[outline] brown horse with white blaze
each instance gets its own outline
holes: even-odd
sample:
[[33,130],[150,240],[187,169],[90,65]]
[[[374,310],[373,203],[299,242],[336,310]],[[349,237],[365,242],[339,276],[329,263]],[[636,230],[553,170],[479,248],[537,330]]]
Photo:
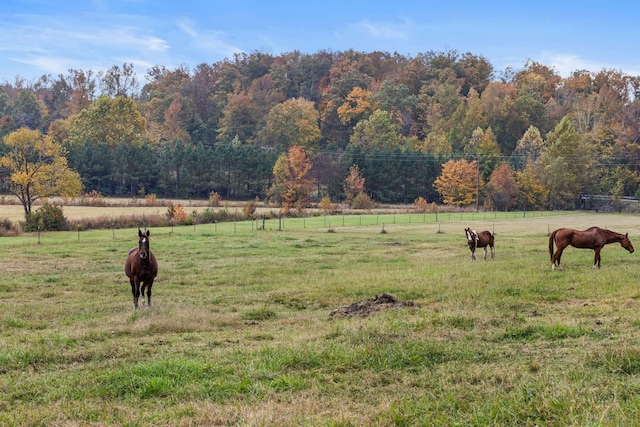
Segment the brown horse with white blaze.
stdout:
[[151,292],[153,283],[158,271],[158,263],[153,253],[151,252],[149,239],[151,231],[147,230],[144,234],[139,228],[138,232],[139,238],[139,247],[130,249],[125,264],[125,273],[129,279],[133,296],[134,309],[138,310],[138,298],[142,295],[143,304],[145,299],[145,287],[147,292],[147,304],[151,306]]
[[465,233],[467,238],[467,242],[471,251],[471,259],[474,260],[476,259],[475,254],[475,250],[479,247],[484,249],[484,261],[487,257],[487,247],[490,247],[491,253],[491,260],[495,259],[494,238],[493,233],[487,230],[482,231],[478,232],[469,228],[465,228]]
[[[553,270],[557,269],[562,270],[560,263],[563,250],[569,245],[577,248],[592,249],[595,251],[594,260],[594,268],[600,268],[600,263],[601,259],[600,252],[605,245],[611,243],[620,243],[622,247],[631,253],[635,251],[628,237],[628,233],[624,234],[598,227],[592,227],[583,231],[566,228],[560,228],[552,232],[549,238],[549,251]],[[554,253],[554,242],[557,247]]]

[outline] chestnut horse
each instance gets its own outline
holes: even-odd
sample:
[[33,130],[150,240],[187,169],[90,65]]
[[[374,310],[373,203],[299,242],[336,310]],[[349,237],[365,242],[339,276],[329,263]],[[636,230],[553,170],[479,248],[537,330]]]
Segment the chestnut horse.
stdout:
[[149,241],[150,231],[148,230],[144,234],[139,228],[138,232],[139,238],[139,247],[130,249],[125,264],[125,273],[130,281],[133,298],[134,309],[138,310],[138,299],[141,294],[144,304],[145,292],[145,287],[147,290],[147,302],[150,307],[151,303],[152,286],[158,271],[158,264],[154,255],[151,251]]
[[476,259],[475,254],[475,250],[479,247],[484,249],[484,258],[486,261],[487,255],[487,245],[491,250],[491,260],[495,259],[494,240],[494,235],[490,231],[486,230],[478,232],[469,228],[465,228],[465,233],[467,238],[467,242],[471,251],[471,259],[474,260]]
[[[597,227],[592,227],[586,230],[582,231],[566,228],[561,228],[552,232],[549,238],[549,251],[553,270],[557,269],[562,270],[560,263],[563,250],[570,245],[576,248],[581,248],[592,249],[595,251],[594,262],[594,268],[600,268],[600,262],[601,258],[600,253],[602,249],[606,244],[619,242],[623,248],[633,253],[634,249],[628,237],[628,234],[623,234]],[[554,254],[554,242],[557,248]]]

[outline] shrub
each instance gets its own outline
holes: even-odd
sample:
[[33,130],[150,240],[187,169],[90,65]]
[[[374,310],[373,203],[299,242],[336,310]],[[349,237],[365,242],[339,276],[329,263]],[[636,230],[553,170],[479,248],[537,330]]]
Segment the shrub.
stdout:
[[326,197],[323,197],[319,204],[320,209],[326,214],[335,214],[338,210],[338,206],[334,204],[332,204],[329,197],[325,196]]
[[166,217],[170,221],[174,221],[178,223],[183,223],[186,219],[188,215],[184,207],[180,204],[175,205],[172,203],[170,203],[167,209]]
[[19,235],[21,233],[21,229],[20,225],[13,222],[7,218],[0,220],[0,236],[6,237]]
[[214,191],[209,193],[209,204],[214,207],[218,207],[219,206],[222,199],[219,193],[218,193]]
[[87,206],[94,206],[103,207],[108,205],[101,193],[96,190],[92,190],[91,192],[85,193],[82,197],[81,204]]
[[414,205],[417,211],[420,212],[428,212],[429,208],[429,206],[426,200],[421,196],[414,201]]
[[59,231],[68,229],[67,221],[64,216],[62,207],[57,206],[53,204],[46,203],[37,210],[26,215],[26,219],[23,228],[25,231],[30,232],[39,230],[46,231]]
[[184,223],[187,217],[187,213],[182,205],[178,204],[172,209],[172,218],[178,222],[179,223]]
[[354,209],[373,209],[375,206],[375,204],[368,195],[361,191],[353,200],[351,206]]
[[211,223],[222,222],[227,221],[233,219],[229,211],[225,208],[214,210],[208,208],[198,215],[198,223]]
[[244,214],[246,218],[254,218],[255,213],[256,211],[258,200],[256,199],[257,200],[253,200],[246,203],[243,209],[243,214]]
[[157,206],[158,204],[157,198],[156,194],[150,194],[145,196],[145,202],[144,202],[146,206],[151,206],[149,207]]

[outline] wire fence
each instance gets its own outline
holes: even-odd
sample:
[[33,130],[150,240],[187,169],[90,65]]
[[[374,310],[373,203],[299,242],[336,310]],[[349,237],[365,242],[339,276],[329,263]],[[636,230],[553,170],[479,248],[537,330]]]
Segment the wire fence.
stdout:
[[[301,217],[260,217],[252,219],[199,224],[153,227],[152,235],[157,236],[179,234],[225,235],[265,231],[295,231],[304,230],[315,231],[354,230],[375,227],[385,232],[384,228],[396,225],[435,225],[439,227],[462,222],[470,223],[474,221],[497,221],[530,218],[555,218],[585,213],[580,211],[517,211],[503,212],[491,211],[489,212],[444,212],[422,213],[379,213],[316,215]],[[29,233],[19,236],[0,239],[0,246],[11,241],[23,241],[27,244],[34,243],[84,241],[90,239],[95,241],[114,240],[130,240],[138,232],[131,228],[87,229],[78,228],[72,231],[48,231]],[[147,230],[147,224],[141,224],[140,229]]]
[[[567,215],[573,212],[567,211],[540,211],[496,212],[451,212],[419,213],[377,213],[355,214],[318,215],[302,217],[263,217],[250,220],[223,222],[211,224],[195,224],[191,226],[194,231],[206,228],[209,232],[232,233],[263,230],[275,230],[280,231],[300,229],[332,229],[340,227],[366,227],[399,224],[435,224],[451,222],[544,217]],[[172,232],[175,227],[171,227]]]

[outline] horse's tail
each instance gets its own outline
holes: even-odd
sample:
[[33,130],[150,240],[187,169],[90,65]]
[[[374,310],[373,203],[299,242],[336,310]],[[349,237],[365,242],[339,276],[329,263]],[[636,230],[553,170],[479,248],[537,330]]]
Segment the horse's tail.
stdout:
[[554,242],[557,231],[558,230],[556,230],[552,232],[549,238],[549,248],[550,258],[553,259],[554,246]]

